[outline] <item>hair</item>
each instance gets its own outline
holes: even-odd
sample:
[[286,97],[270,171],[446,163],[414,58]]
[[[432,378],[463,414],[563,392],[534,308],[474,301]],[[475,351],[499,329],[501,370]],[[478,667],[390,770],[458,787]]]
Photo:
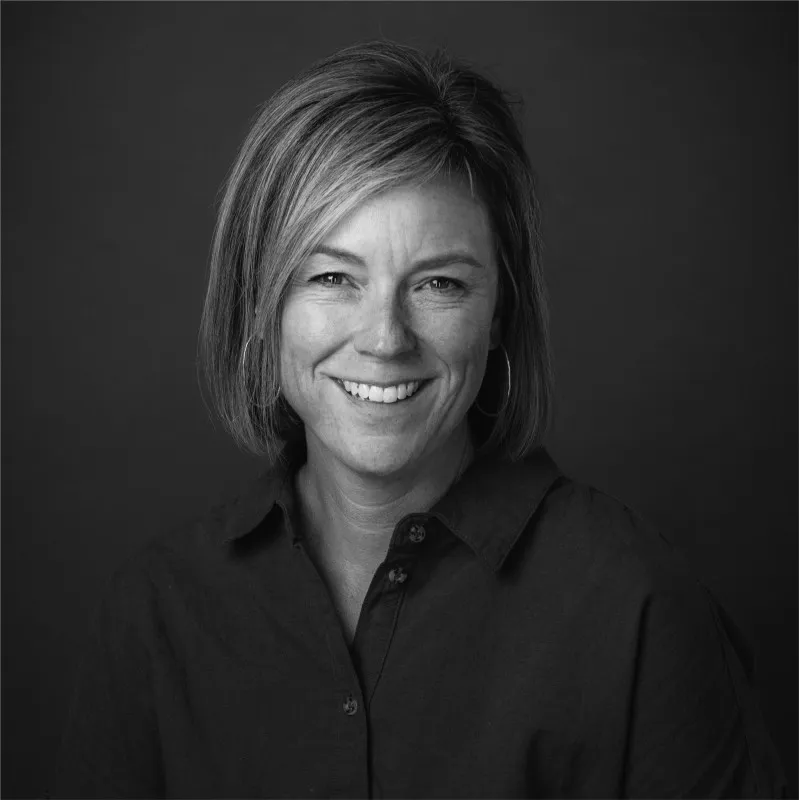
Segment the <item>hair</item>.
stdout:
[[404,44],[381,40],[351,45],[316,63],[285,84],[260,109],[223,186],[210,257],[210,276],[200,325],[199,356],[215,408],[239,447],[275,459],[286,440],[303,427],[280,393],[280,328],[282,309],[293,275],[312,251],[346,215],[377,194],[396,187],[421,185],[436,178],[462,178],[488,211],[494,235],[499,276],[498,294],[502,324],[502,342],[511,368],[510,386],[501,347],[489,352],[486,374],[469,418],[482,450],[496,450],[516,461],[538,446],[551,421],[553,388],[547,294],[541,266],[540,211],[535,189],[535,178],[510,104],[521,105],[487,78],[440,50],[430,55]]

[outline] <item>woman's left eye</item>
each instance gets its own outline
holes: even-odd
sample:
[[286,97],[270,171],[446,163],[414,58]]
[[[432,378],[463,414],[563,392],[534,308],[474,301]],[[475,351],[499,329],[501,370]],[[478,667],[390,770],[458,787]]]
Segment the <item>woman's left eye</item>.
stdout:
[[330,272],[317,275],[310,280],[325,286],[338,286],[344,284],[345,276],[341,273]]
[[427,285],[436,291],[443,292],[456,290],[462,288],[461,284],[453,279],[442,277],[436,277],[427,281]]

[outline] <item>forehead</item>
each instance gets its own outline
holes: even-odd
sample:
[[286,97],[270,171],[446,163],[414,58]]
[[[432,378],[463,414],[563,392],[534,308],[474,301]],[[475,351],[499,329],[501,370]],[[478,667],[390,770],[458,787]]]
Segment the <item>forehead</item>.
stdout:
[[482,203],[471,196],[468,186],[454,180],[439,179],[420,186],[404,186],[382,192],[359,206],[341,221],[324,240],[327,244],[369,251],[381,248],[417,252],[454,246],[471,249],[486,258],[492,250],[492,233],[488,215]]

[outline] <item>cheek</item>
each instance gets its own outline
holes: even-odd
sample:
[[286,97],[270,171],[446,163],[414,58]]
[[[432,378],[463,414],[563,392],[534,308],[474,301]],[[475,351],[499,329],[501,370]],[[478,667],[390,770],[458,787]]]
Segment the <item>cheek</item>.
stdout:
[[338,328],[334,315],[325,312],[310,304],[293,303],[286,306],[283,313],[281,324],[281,357],[286,367],[301,368],[321,356],[335,339]]
[[298,414],[304,419],[302,409],[310,402],[316,403],[321,385],[318,380],[317,366],[342,346],[342,337],[346,336],[348,321],[347,315],[336,309],[312,303],[294,302],[286,305],[282,317],[280,356],[281,383],[285,397],[293,406]]
[[482,318],[480,314],[458,314],[446,319],[442,318],[437,324],[428,325],[425,338],[435,349],[440,357],[454,367],[477,366],[486,358],[490,343],[490,317]]

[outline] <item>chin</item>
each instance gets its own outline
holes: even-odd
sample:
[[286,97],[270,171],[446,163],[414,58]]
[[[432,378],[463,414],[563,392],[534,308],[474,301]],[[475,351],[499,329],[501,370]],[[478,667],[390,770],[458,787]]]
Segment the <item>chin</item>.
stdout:
[[348,448],[342,453],[342,460],[354,471],[359,473],[382,477],[387,477],[401,471],[416,460],[417,454],[400,442],[384,442],[364,441],[357,446]]

